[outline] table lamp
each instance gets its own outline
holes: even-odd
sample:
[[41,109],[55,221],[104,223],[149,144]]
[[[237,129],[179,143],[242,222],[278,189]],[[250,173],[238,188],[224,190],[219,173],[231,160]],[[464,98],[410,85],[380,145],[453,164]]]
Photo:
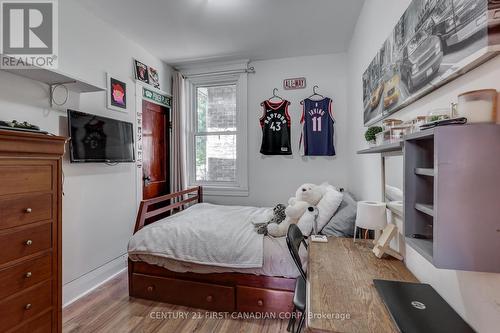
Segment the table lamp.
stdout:
[[358,227],[370,230],[380,231],[384,229],[387,224],[386,205],[384,202],[370,201],[359,201],[357,205],[357,212],[355,224],[354,235],[354,240],[355,242]]

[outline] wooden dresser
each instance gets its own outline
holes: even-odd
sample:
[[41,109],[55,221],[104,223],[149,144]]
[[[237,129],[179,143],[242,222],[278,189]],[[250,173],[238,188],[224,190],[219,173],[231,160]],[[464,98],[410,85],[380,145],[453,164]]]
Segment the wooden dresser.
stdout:
[[61,165],[64,152],[65,138],[31,133],[0,130],[0,332],[61,332],[62,289],[61,284],[61,201],[62,177]]

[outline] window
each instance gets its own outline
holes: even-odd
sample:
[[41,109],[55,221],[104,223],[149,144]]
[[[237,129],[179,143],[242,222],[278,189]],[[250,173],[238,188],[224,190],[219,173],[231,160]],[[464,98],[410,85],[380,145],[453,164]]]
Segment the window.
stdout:
[[189,79],[190,86],[191,112],[190,118],[191,128],[188,141],[188,177],[190,185],[204,185],[206,194],[223,195],[248,195],[247,185],[246,126],[246,74],[239,75],[206,77]]

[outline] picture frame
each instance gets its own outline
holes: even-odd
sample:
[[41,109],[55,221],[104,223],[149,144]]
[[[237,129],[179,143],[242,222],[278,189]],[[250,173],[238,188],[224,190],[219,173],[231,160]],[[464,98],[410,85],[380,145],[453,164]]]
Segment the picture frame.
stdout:
[[412,0],[390,34],[367,67],[362,76],[363,92],[363,121],[365,126],[369,126],[400,110],[493,57],[500,52],[500,4],[492,0]]
[[106,72],[107,89],[106,94],[107,104],[107,108],[113,110],[127,113],[127,92],[126,83],[113,77],[113,76]]
[[148,72],[149,84],[158,89],[160,89],[159,76],[158,71],[154,68],[150,66],[146,66],[148,67]]
[[148,66],[141,62],[136,59],[134,59],[134,67],[135,79],[145,83],[150,84],[149,77],[149,73]]

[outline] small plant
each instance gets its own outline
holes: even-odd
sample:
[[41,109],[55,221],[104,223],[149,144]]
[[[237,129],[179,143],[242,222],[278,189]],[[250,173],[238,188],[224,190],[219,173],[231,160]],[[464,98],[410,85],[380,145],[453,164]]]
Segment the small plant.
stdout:
[[382,127],[378,126],[372,126],[374,127],[369,127],[365,133],[365,138],[367,142],[374,142],[376,138],[376,134],[377,134],[383,131]]

